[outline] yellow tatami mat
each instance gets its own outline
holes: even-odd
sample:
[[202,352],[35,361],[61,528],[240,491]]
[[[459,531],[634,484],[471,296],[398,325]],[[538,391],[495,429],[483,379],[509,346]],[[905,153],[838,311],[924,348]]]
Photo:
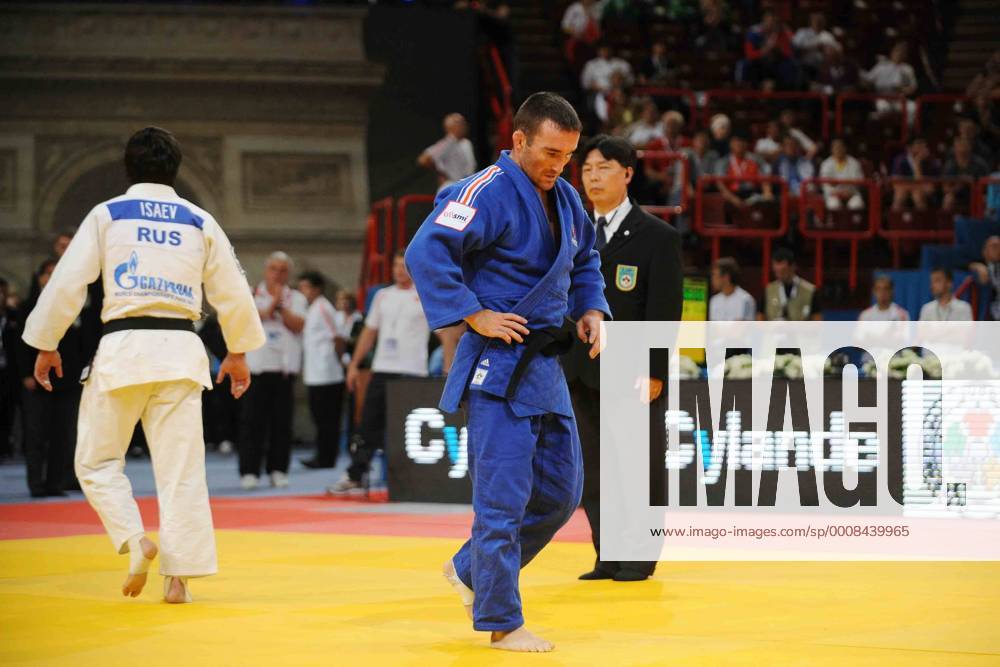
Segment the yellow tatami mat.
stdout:
[[87,665],[136,667],[214,665],[436,665],[756,665],[1000,665],[1000,564],[918,563],[661,563],[654,580],[640,583],[578,582],[575,577],[592,563],[589,544],[553,542],[521,576],[528,626],[557,644],[554,654],[514,656],[487,648],[487,635],[473,632],[456,597],[439,574],[440,565],[460,543],[454,539],[240,531],[219,531],[221,575],[191,582],[196,604],[176,606],[161,604],[162,578],[155,574],[140,598],[127,601],[118,592],[128,560],[114,556],[104,535],[0,541],[0,665]]

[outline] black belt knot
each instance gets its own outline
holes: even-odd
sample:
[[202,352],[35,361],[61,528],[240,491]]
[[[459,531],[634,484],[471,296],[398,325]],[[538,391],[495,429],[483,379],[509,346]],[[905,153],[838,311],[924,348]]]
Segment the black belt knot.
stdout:
[[531,360],[539,354],[548,357],[562,355],[571,350],[576,332],[576,322],[565,317],[562,326],[545,328],[532,330],[530,334],[524,338],[525,349],[514,368],[505,393],[506,399],[512,399],[517,388]]

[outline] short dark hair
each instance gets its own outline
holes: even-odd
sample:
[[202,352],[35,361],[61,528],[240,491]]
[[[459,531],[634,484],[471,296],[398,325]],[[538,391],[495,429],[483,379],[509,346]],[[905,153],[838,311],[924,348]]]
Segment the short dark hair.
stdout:
[[357,299],[355,295],[346,289],[340,289],[337,293],[337,297],[338,299],[342,293],[352,309],[357,309]]
[[175,137],[169,132],[161,128],[150,126],[140,130],[131,136],[127,143],[124,158],[126,172],[130,183],[156,183],[173,186],[182,160],[181,149]]
[[624,138],[614,137],[604,134],[599,134],[590,139],[579,153],[579,158],[581,165],[592,151],[596,150],[606,159],[616,161],[624,167],[635,168],[637,160],[636,150],[632,144]]
[[514,131],[521,130],[530,138],[544,121],[549,120],[562,130],[578,132],[583,128],[578,115],[572,105],[560,95],[550,92],[537,92],[528,97],[517,110],[513,121]]
[[51,236],[51,240],[53,243],[60,238],[65,237],[72,239],[75,235],[77,231],[77,227],[72,225],[67,225],[55,229]]
[[324,291],[326,287],[326,280],[322,274],[317,271],[304,271],[299,275],[299,280],[309,282],[313,287],[317,288],[321,291]]
[[953,273],[951,269],[944,266],[934,266],[931,271],[931,276],[935,273],[939,273],[943,274],[948,281],[953,283],[954,281]]
[[737,261],[732,257],[722,257],[714,262],[713,266],[720,274],[728,276],[733,285],[740,285],[741,270]]
[[872,285],[873,287],[880,282],[885,282],[891,290],[894,290],[894,282],[891,277],[887,274],[879,274],[874,277]]
[[772,262],[786,262],[792,264],[796,262],[794,253],[791,249],[782,247],[775,250],[772,256]]

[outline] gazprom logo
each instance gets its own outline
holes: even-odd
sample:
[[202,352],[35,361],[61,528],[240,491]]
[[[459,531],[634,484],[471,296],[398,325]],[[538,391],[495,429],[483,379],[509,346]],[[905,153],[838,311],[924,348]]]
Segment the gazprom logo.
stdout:
[[118,265],[114,272],[114,281],[121,288],[129,291],[139,289],[147,293],[156,292],[165,297],[186,301],[193,301],[193,288],[189,285],[178,283],[156,276],[139,275],[137,271],[138,267],[138,254],[133,250],[128,261]]
[[[456,426],[446,425],[444,418],[440,411],[434,408],[416,408],[406,417],[404,438],[405,450],[410,459],[419,464],[434,465],[447,454],[451,464],[448,474],[449,478],[460,479],[467,475],[468,469],[467,440],[468,442],[467,428],[463,427],[459,430]],[[424,444],[424,427],[440,431],[440,437],[432,437]]]
[[132,251],[129,261],[128,261],[117,266],[114,272],[114,279],[116,284],[120,287],[124,289],[130,290],[135,288],[138,282],[136,274],[138,266],[138,258],[136,252]]

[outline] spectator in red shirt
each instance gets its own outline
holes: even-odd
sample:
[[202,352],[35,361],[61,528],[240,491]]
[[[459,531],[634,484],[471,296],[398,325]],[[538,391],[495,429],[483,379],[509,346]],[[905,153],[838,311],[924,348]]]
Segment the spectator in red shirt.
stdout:
[[[766,169],[755,155],[748,151],[748,141],[745,135],[736,132],[730,140],[730,155],[720,159],[717,171],[718,175],[731,178],[743,178],[754,179],[766,175]],[[773,196],[770,184],[752,180],[744,181],[733,180],[723,183],[720,192],[728,203],[739,208],[746,208],[760,199],[771,200]]]
[[[655,186],[657,201],[665,200],[670,205],[679,204],[683,185],[683,160],[652,159],[645,162],[645,177]],[[647,150],[666,151],[676,153],[690,144],[689,140],[681,134],[685,124],[684,116],[676,111],[668,111],[663,114],[660,126],[661,132],[659,136],[651,140],[647,146]]]
[[745,58],[738,63],[736,71],[737,82],[757,85],[766,80],[772,80],[779,88],[790,89],[798,87],[800,80],[800,68],[793,56],[792,33],[780,20],[774,11],[768,9],[763,13],[761,23],[752,27],[747,33],[744,43],[744,52]]

